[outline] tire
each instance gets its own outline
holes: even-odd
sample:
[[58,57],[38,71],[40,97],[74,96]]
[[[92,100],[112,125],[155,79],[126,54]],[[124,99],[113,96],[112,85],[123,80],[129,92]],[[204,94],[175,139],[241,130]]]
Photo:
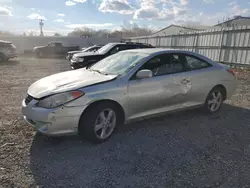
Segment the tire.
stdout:
[[204,106],[204,111],[211,114],[218,112],[220,110],[223,103],[223,100],[225,96],[224,95],[223,89],[219,87],[216,87],[212,89],[209,93],[206,99]]
[[[98,144],[106,141],[111,138],[121,118],[118,107],[114,104],[110,102],[103,102],[89,107],[85,113],[83,113],[79,123],[79,134],[84,138],[89,141],[95,144]],[[110,114],[110,119],[109,117]]]

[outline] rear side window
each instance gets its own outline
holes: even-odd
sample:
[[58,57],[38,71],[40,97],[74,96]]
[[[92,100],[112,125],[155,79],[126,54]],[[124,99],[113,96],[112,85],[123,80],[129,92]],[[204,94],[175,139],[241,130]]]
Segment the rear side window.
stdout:
[[135,48],[152,48],[150,46],[144,45],[140,45]]
[[185,55],[186,62],[189,70],[194,70],[201,69],[209,67],[211,67],[211,65],[205,61],[199,59],[192,56]]
[[130,45],[117,45],[119,46],[115,46],[110,52],[111,55],[117,53],[117,52],[126,50],[131,49],[135,49]]
[[130,49],[134,48],[128,45],[120,45],[119,47],[119,51],[128,50],[126,49]]

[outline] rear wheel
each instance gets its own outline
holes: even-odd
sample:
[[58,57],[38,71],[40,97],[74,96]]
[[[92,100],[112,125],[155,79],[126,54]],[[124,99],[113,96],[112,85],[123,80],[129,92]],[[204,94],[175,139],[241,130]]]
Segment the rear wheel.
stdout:
[[215,113],[219,111],[222,105],[224,97],[223,94],[224,94],[221,88],[219,87],[215,87],[217,88],[212,89],[208,95],[205,103],[204,106],[205,111],[211,113]]
[[79,125],[79,133],[85,138],[93,143],[100,143],[105,141],[109,139],[112,135],[119,121],[120,116],[117,109],[116,105],[113,104],[108,102],[104,102],[93,106],[85,113],[82,116]]

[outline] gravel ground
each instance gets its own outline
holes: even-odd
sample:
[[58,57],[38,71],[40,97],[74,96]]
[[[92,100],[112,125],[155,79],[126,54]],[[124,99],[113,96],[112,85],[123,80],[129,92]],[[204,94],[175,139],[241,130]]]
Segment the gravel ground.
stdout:
[[31,83],[42,77],[69,69],[69,64],[66,60],[54,59],[43,59],[22,58],[18,60],[0,64],[0,177],[0,187],[82,187],[86,188],[129,187],[198,187],[242,188],[250,187],[250,76],[250,72],[237,70],[238,84],[237,91],[231,99],[227,101],[219,113],[215,115],[206,115],[196,110],[177,113],[162,117],[142,121],[124,126],[107,142],[100,145],[93,145],[83,141],[77,136],[50,139],[35,133],[22,119],[20,110],[21,100],[25,97],[27,89]]

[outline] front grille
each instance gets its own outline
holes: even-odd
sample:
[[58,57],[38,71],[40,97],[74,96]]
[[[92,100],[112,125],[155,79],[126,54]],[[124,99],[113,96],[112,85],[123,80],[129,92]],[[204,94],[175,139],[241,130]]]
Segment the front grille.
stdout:
[[25,103],[26,105],[30,103],[33,99],[33,97],[29,95],[27,95],[27,97],[25,99]]

